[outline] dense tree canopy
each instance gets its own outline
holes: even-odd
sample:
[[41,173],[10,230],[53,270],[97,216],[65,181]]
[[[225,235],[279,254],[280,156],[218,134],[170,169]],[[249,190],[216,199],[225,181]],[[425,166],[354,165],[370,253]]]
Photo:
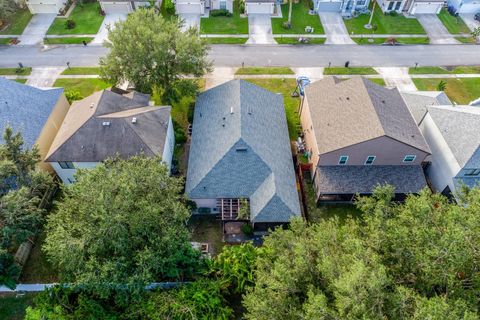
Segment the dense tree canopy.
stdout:
[[100,59],[101,75],[111,83],[121,83],[125,81],[131,81],[137,90],[146,93],[150,93],[154,90],[158,90],[161,94],[164,103],[171,103],[177,100],[182,95],[187,93],[191,94],[196,91],[196,83],[192,80],[184,77],[188,76],[200,77],[210,70],[210,64],[207,60],[207,46],[202,39],[198,37],[198,32],[192,28],[184,32],[181,31],[181,21],[175,17],[166,19],[152,9],[143,9],[132,12],[125,21],[117,23],[114,29],[109,31],[109,39],[112,43],[105,43],[110,50],[107,56]]
[[191,248],[186,223],[190,213],[184,204],[185,200],[180,194],[182,190],[182,180],[169,176],[166,166],[160,162],[160,158],[149,158],[138,156],[125,160],[115,159],[109,160],[93,169],[79,171],[74,184],[66,188],[64,199],[58,203],[58,210],[49,216],[47,226],[47,236],[44,249],[50,259],[59,269],[66,280],[97,287],[99,291],[124,285],[139,290],[147,283],[164,279],[181,279],[192,274],[198,262],[198,253]]
[[440,195],[432,195],[426,190],[418,196],[410,196],[404,204],[392,204],[393,189],[389,187],[377,188],[373,197],[359,199],[357,205],[363,213],[362,219],[348,220],[342,224],[336,219],[309,226],[301,221],[293,221],[290,230],[277,230],[265,240],[264,253],[257,258],[255,276],[255,285],[244,297],[247,319],[462,319],[477,319],[480,282],[480,221],[478,214],[480,207],[480,191],[476,189],[464,195],[465,203],[453,204]]

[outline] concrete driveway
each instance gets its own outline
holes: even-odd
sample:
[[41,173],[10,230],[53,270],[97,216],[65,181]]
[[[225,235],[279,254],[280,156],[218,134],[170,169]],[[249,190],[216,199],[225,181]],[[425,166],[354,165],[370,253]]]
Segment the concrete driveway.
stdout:
[[56,14],[35,14],[32,18],[22,34],[19,38],[21,45],[34,45],[42,42],[45,35],[56,16]]
[[248,16],[249,32],[249,38],[246,43],[249,44],[276,44],[275,40],[274,40],[272,32],[271,17],[269,14],[251,14]]
[[95,40],[92,40],[91,44],[103,44],[104,41],[108,39],[108,26],[112,26],[110,27],[113,28],[116,22],[125,20],[127,18],[127,14],[107,14],[104,19],[102,25],[94,39]]
[[[473,13],[471,14],[460,14],[461,17],[466,24],[469,28],[472,31],[477,28],[480,27],[480,22],[474,19],[474,15]],[[477,40],[480,41],[480,35],[478,38],[477,36]]]
[[327,37],[326,44],[356,44],[349,36],[348,32],[345,25],[342,17],[340,13],[332,12],[319,12],[319,16],[322,24],[324,28],[325,33]]
[[430,39],[430,43],[435,44],[456,44],[461,43],[455,39],[453,35],[449,33],[445,27],[436,14],[417,14],[415,16],[421,24],[427,33]]
[[180,17],[184,22],[182,29],[184,31],[188,30],[190,28],[194,28],[199,29],[200,25],[200,14],[179,14]]

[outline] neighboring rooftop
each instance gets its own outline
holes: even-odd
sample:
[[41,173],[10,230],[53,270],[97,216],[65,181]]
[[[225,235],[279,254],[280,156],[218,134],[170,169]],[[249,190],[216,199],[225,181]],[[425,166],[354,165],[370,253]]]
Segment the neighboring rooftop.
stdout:
[[341,80],[335,77],[328,77],[307,86],[305,90],[320,154],[326,153],[369,140],[383,136],[387,136],[423,151],[430,153],[430,150],[400,93],[397,88],[391,89],[385,88],[374,83],[365,78],[356,76],[346,80]]
[[250,198],[251,220],[255,222],[288,222],[291,217],[301,215],[286,119],[282,96],[274,93],[242,80],[233,80],[206,91],[198,96],[196,104],[186,186],[186,192],[192,199],[239,198]]
[[438,128],[460,166],[467,168],[480,168],[480,108],[471,106],[453,106],[432,106],[428,107],[428,112]]
[[452,105],[452,103],[443,91],[417,91],[415,92],[400,92],[403,98],[417,124],[420,123],[427,112],[427,107],[435,105]]
[[143,154],[151,156],[162,155],[170,117],[171,107],[149,106],[149,95],[139,93],[119,94],[106,89],[95,93],[88,97],[72,104],[46,158],[47,162],[65,161],[84,162],[98,162],[114,156],[126,158],[139,154]]
[[48,89],[44,90],[33,87],[0,77],[0,131],[2,135],[7,126],[11,126],[15,132],[21,132],[26,146],[31,147],[35,144],[45,124],[63,92],[63,88]]

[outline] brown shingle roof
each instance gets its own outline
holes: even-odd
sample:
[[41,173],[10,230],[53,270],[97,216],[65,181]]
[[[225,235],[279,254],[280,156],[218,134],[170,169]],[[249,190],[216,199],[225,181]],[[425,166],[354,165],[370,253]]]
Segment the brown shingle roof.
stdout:
[[305,92],[311,115],[320,154],[326,153],[376,138],[383,136],[387,136],[426,152],[430,153],[430,150],[400,94],[398,89],[387,89],[361,77],[356,77],[343,81],[334,77],[329,77],[306,86]]

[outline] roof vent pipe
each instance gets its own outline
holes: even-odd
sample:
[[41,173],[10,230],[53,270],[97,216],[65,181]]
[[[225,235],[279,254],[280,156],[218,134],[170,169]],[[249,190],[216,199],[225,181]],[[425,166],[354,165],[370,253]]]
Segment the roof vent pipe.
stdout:
[[108,121],[106,121],[101,124],[104,126],[110,126],[110,122]]
[[230,109],[230,113],[233,114],[234,113],[233,109],[233,105]]
[[132,118],[132,123],[135,124],[137,123],[137,118],[135,117]]

